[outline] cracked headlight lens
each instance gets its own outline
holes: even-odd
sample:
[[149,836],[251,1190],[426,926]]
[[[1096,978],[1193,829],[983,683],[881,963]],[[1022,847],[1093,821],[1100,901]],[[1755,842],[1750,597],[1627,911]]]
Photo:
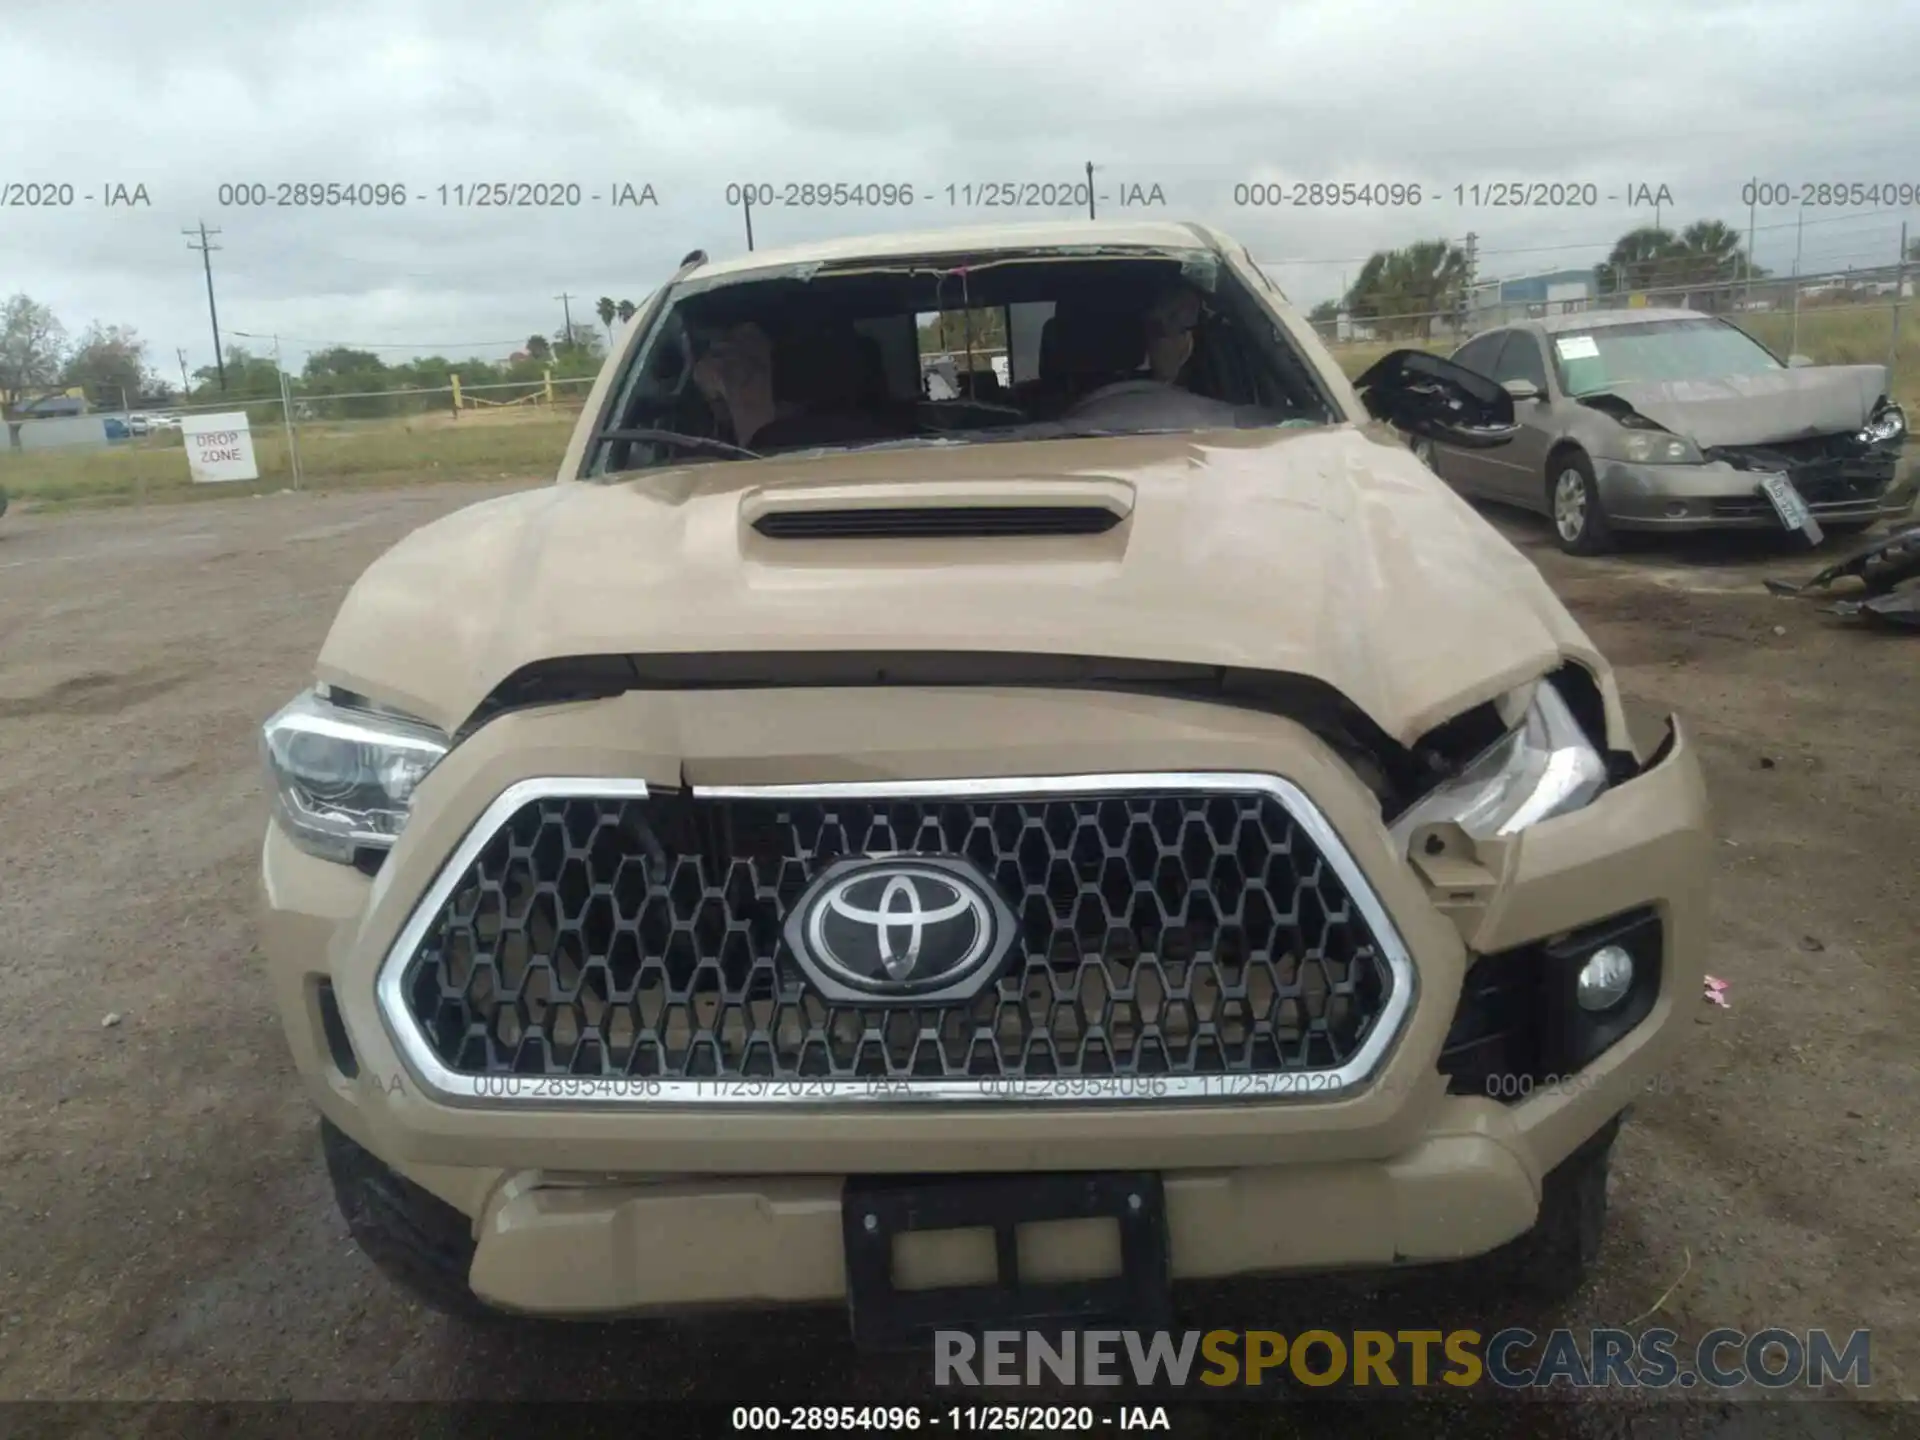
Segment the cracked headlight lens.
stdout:
[[1549,681],[1538,684],[1521,722],[1472,761],[1460,773],[1430,791],[1393,822],[1390,831],[1404,852],[1414,833],[1428,825],[1452,821],[1477,840],[1509,837],[1539,822],[1584,807],[1606,787],[1607,771],[1604,759],[1588,739],[1558,690]]
[[1903,410],[1898,404],[1886,403],[1877,408],[1867,424],[1855,435],[1858,441],[1865,444],[1887,444],[1899,440],[1906,434],[1907,426]]
[[409,717],[342,706],[318,689],[296,697],[263,725],[262,748],[275,814],[299,847],[318,857],[351,864],[358,849],[389,849],[407,820],[414,789],[448,751],[447,738],[431,726]]

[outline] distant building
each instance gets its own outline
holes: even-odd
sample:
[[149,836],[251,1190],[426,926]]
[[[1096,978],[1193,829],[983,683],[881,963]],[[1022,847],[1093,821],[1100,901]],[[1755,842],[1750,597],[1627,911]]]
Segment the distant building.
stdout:
[[129,438],[129,427],[114,415],[46,415],[17,421],[10,426],[13,447],[25,451],[88,447],[98,448]]
[[1475,286],[1469,298],[1468,329],[1477,330],[1518,320],[1590,308],[1598,294],[1594,271],[1590,268],[1565,269],[1503,280],[1488,280]]
[[64,418],[89,414],[89,406],[83,394],[68,392],[61,394],[47,395],[15,405],[12,412],[13,416],[18,419]]

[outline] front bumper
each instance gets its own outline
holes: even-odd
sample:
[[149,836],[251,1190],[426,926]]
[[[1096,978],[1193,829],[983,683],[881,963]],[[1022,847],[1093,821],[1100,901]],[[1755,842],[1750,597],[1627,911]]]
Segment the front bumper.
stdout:
[[[1707,816],[1699,769],[1682,733],[1656,765],[1580,812],[1538,826],[1504,846],[1422,875],[1393,852],[1372,797],[1321,743],[1285,719],[1200,704],[1051,692],[887,692],[866,715],[859,756],[843,756],[846,692],[794,691],[753,695],[640,695],[501,718],[458,748],[422,788],[414,821],[377,878],[306,856],[270,827],[263,851],[264,949],[293,1056],[314,1100],[347,1135],[475,1220],[479,1245],[471,1282],[486,1299],[527,1312],[585,1314],[702,1304],[831,1299],[843,1292],[838,1186],[855,1173],[1157,1169],[1165,1176],[1173,1275],[1184,1277],[1456,1258],[1484,1252],[1527,1229],[1538,1209],[1540,1178],[1656,1080],[1678,1021],[1698,992],[1706,930]],[[1345,1096],[1137,1103],[584,1106],[447,1101],[421,1084],[375,1001],[375,972],[444,858],[494,797],[530,774],[633,775],[657,786],[980,776],[1166,768],[1284,774],[1311,796],[1343,838],[1405,942],[1418,976],[1417,998],[1370,1083]],[[1578,1075],[1517,1101],[1449,1093],[1437,1063],[1472,955],[1511,949],[1635,907],[1653,907],[1665,933],[1659,995],[1645,1021]],[[636,750],[633,735],[677,736],[680,754]],[[1017,744],[980,744],[1013,728]]]
[[[1718,461],[1702,465],[1642,465],[1613,460],[1594,461],[1601,506],[1616,529],[1686,531],[1713,529],[1778,530],[1781,524],[1759,487],[1757,474]],[[1829,499],[1807,496],[1811,512],[1822,523],[1862,523],[1901,519],[1912,513],[1920,486],[1920,470],[1912,453],[1897,460],[1891,479],[1880,493]]]

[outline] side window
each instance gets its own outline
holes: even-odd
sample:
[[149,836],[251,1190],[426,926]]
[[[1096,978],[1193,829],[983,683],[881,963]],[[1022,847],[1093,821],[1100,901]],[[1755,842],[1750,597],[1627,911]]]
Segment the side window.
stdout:
[[1497,331],[1474,338],[1452,356],[1453,361],[1481,376],[1491,378],[1496,353],[1512,331]]
[[1515,380],[1527,380],[1533,382],[1543,393],[1548,389],[1546,371],[1537,339],[1528,332],[1516,330],[1509,333],[1509,339],[1496,362],[1492,378],[1499,383]]

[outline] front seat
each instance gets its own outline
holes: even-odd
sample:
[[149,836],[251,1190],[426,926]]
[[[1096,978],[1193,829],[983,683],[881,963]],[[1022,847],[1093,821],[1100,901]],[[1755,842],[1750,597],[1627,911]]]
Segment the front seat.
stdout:
[[1136,376],[1145,362],[1147,336],[1144,317],[1140,312],[1100,304],[1062,305],[1043,328],[1040,361],[1041,393],[1036,402],[1045,414],[1055,415],[1083,395],[1102,386]]
[[819,327],[783,338],[774,348],[772,388],[776,404],[801,406],[801,412],[770,421],[755,435],[755,450],[803,447],[899,437],[901,426],[886,411],[885,377],[876,343],[850,329]]

